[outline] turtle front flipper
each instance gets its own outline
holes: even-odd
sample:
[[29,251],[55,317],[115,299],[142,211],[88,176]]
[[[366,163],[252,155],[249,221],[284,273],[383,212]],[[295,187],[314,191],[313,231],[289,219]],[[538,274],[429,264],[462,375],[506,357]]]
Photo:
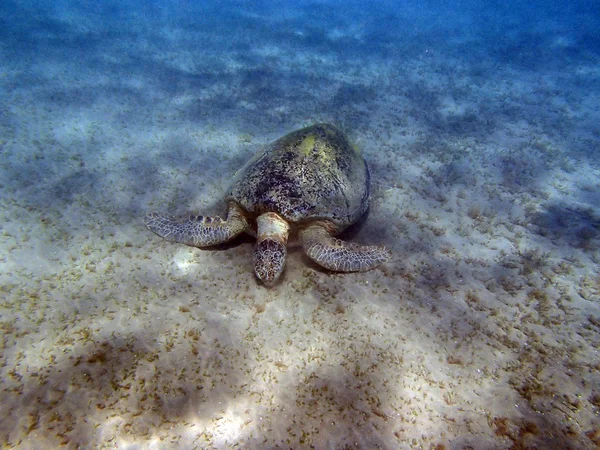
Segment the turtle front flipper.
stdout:
[[191,215],[176,217],[154,213],[150,213],[145,220],[145,224],[151,231],[169,241],[175,242],[198,247],[206,247],[226,242],[248,229],[248,224],[241,210],[234,204],[230,204],[227,219],[223,220],[221,217],[208,217],[196,215]]
[[307,227],[300,232],[303,247],[306,254],[314,261],[318,264],[327,269],[338,272],[358,272],[367,271],[376,267],[388,260],[391,256],[391,252],[384,247],[378,246],[364,246],[343,241],[332,237],[325,224],[317,224],[319,223]]

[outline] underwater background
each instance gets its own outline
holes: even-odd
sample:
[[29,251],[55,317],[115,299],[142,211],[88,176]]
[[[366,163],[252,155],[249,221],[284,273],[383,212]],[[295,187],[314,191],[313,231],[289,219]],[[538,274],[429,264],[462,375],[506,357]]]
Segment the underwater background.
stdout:
[[[2,1],[0,11],[0,448],[73,448],[168,449],[291,448],[346,449],[599,449],[600,445],[600,4],[595,1],[195,1]],[[164,242],[143,227],[147,212],[226,214],[223,196],[234,173],[258,150],[294,129],[325,121],[340,127],[364,155],[372,172],[372,197],[368,218],[345,239],[390,247],[394,257],[381,268],[366,273],[334,274],[320,269],[292,247],[281,282],[269,290],[256,281],[252,268],[253,238],[242,238],[224,247],[205,250]]]

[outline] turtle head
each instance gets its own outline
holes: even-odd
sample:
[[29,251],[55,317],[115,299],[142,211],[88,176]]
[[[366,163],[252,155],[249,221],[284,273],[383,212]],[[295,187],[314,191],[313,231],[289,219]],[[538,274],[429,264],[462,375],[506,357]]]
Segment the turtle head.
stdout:
[[270,212],[260,215],[257,219],[257,243],[254,252],[254,267],[256,275],[266,286],[270,287],[278,280],[284,270],[287,253],[286,245],[289,232],[289,226],[287,222],[275,213]]
[[254,253],[254,267],[256,275],[266,286],[270,287],[276,282],[282,273],[285,265],[287,251],[286,246],[281,243],[271,239],[265,239],[257,244]]

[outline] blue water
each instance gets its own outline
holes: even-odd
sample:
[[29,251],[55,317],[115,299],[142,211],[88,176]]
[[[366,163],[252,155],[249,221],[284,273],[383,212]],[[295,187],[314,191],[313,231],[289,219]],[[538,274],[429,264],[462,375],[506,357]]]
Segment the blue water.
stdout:
[[[410,96],[414,90],[427,90],[408,76],[406,67],[419,60],[445,74],[466,76],[474,87],[483,80],[509,78],[516,82],[522,77],[554,73],[556,92],[576,103],[598,91],[597,75],[575,73],[578,66],[596,64],[600,45],[597,2],[459,2],[402,2],[396,6],[387,2],[223,2],[85,2],[27,3],[6,1],[2,7],[2,40],[4,57],[19,64],[20,73],[5,77],[5,88],[10,84],[49,86],[58,82],[39,65],[42,60],[48,65],[61,64],[75,76],[78,72],[108,77],[106,85],[92,92],[84,87],[63,87],[54,92],[56,102],[63,106],[92,102],[97,95],[132,95],[136,101],[150,101],[125,84],[128,77],[137,76],[145,84],[168,95],[209,89],[217,83],[226,83],[232,88],[199,107],[182,112],[182,120],[198,120],[202,113],[226,117],[244,101],[252,101],[265,108],[282,103],[292,109],[283,117],[272,113],[259,120],[290,124],[310,106],[313,114],[324,113],[359,126],[369,122],[369,107],[357,117],[350,111],[360,104],[385,95],[385,88]],[[435,103],[425,108],[417,97],[415,107],[434,115]],[[529,115],[523,108],[511,112],[520,117]],[[425,92],[434,103],[439,93]],[[347,78],[362,73],[360,83]]]
[[[599,438],[600,254],[600,3],[596,1],[150,1],[5,1],[0,2],[0,347],[0,448],[152,448],[417,448],[598,448]],[[334,275],[313,266],[299,251],[291,251],[281,284],[268,291],[252,276],[252,237],[221,249],[202,251],[160,241],[142,226],[146,212],[224,214],[223,193],[234,172],[260,147],[295,129],[317,122],[331,122],[347,133],[370,165],[373,195],[368,220],[343,238],[390,248],[395,256],[385,268],[362,274]]]

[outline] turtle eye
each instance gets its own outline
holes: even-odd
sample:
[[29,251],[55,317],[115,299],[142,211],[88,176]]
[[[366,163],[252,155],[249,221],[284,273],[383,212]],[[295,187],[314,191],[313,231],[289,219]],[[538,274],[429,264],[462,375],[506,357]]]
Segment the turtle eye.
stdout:
[[270,239],[265,239],[257,243],[254,253],[254,265],[256,276],[267,286],[271,286],[277,281],[284,269],[287,252],[286,246],[276,240]]

